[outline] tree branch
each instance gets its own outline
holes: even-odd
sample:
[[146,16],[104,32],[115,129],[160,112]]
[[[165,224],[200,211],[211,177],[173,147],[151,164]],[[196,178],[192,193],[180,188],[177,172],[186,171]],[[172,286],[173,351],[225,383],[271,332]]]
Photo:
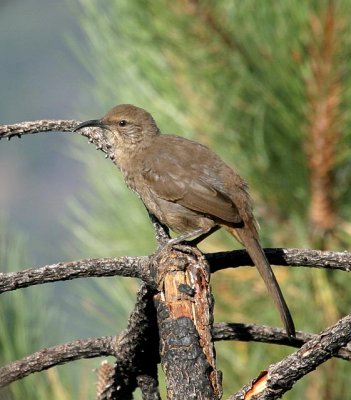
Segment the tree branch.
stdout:
[[[209,266],[201,252],[193,247],[185,246],[176,246],[173,248],[169,247],[155,253],[154,260],[157,285],[159,292],[155,294],[154,301],[157,311],[157,320],[159,329],[161,364],[166,376],[167,391],[169,399],[197,398],[208,399],[220,398],[222,390],[221,381],[221,374],[216,368],[216,361],[211,329],[213,322],[213,298],[211,294],[209,282],[210,278]],[[150,218],[154,227],[159,249],[162,249],[169,239],[169,229],[160,223],[153,215],[149,213]]]
[[79,125],[79,121],[71,120],[38,120],[36,121],[30,121],[7,125],[0,125],[0,139],[6,138],[9,140],[16,136],[20,138],[22,135],[39,133],[42,132],[58,131],[63,132],[71,132],[75,127]]
[[0,369],[0,387],[5,386],[16,380],[22,379],[32,373],[42,371],[51,367],[84,358],[92,358],[102,356],[116,355],[119,349],[118,341],[118,337],[109,336],[98,338],[77,340],[72,342],[43,349],[24,358],[8,364]]
[[[253,324],[227,323],[215,323],[212,330],[213,338],[216,341],[227,340],[242,341],[247,342],[251,341],[263,343],[267,343],[299,348],[310,340],[314,339],[319,335],[315,334],[302,332],[301,331],[296,333],[296,338],[288,337],[283,329],[279,328],[262,325]],[[351,347],[349,343],[347,346],[341,348],[335,355],[335,357],[340,358],[347,361],[351,361]]]
[[[37,372],[72,361],[82,359],[106,356],[114,356],[118,358],[118,365],[125,370],[125,363],[130,363],[130,357],[135,357],[133,353],[141,341],[148,341],[147,337],[137,325],[135,320],[121,335],[87,339],[83,339],[41,350],[20,360],[8,364],[0,369],[0,387],[5,386],[16,380],[22,379],[32,373]],[[226,340],[245,341],[252,341],[297,347],[300,347],[311,340],[319,340],[320,335],[301,332],[297,332],[296,339],[290,339],[283,333],[283,329],[251,324],[225,323],[216,323],[212,329],[214,341]],[[351,350],[348,345],[340,348],[333,356],[349,361],[351,361]],[[105,383],[105,387],[111,387],[111,380],[115,382],[115,368]],[[136,312],[142,314],[142,308],[146,305],[142,300],[143,305],[138,301],[136,307],[139,311],[134,311],[132,315],[136,316]],[[106,394],[98,400],[103,400],[107,399]],[[146,360],[150,366],[150,360],[147,355]],[[127,347],[125,340],[129,342]],[[136,328],[137,334],[133,332]]]
[[128,327],[118,336],[112,336],[88,339],[83,339],[41,350],[19,360],[8,364],[0,369],[0,387],[5,386],[16,380],[22,379],[32,373],[41,371],[62,364],[84,358],[91,358],[105,356],[115,356],[118,361],[107,378],[106,382],[99,384],[101,391],[99,400],[105,400],[112,399],[114,395],[126,395],[133,392],[139,383],[148,394],[145,398],[158,399],[157,363],[159,359],[158,352],[158,337],[155,331],[157,326],[155,312],[152,299],[152,292],[143,283],[138,292],[137,303],[129,319]]
[[286,391],[290,390],[295,383],[304,376],[332,357],[344,346],[351,340],[351,314],[339,320],[335,325],[328,328],[311,340],[302,346],[299,350],[285,358],[279,362],[271,365],[268,370],[261,373],[259,377],[244,387],[238,392],[229,398],[229,400],[241,400],[248,398],[258,400],[272,400],[280,398]]
[[126,399],[132,399],[132,393],[138,385],[143,392],[145,399],[159,399],[157,374],[157,365],[159,361],[159,354],[158,350],[159,342],[157,331],[156,312],[153,303],[153,292],[143,283],[138,292],[136,305],[129,319],[127,328],[120,334],[118,342],[119,346],[119,350],[117,356],[117,361],[107,377],[100,394],[97,400],[107,400],[120,398]]
[[[153,259],[155,255],[149,256],[105,258],[97,259],[90,259],[47,265],[42,267],[26,269],[18,272],[0,273],[0,293],[30,286],[57,281],[88,277],[122,276],[139,278],[152,287],[156,287]],[[351,252],[337,252],[301,249],[291,249],[273,248],[264,250],[271,265],[279,265],[297,267],[301,266],[351,271]],[[245,250],[234,250],[236,251],[206,254],[205,258],[209,262],[212,273],[227,268],[233,268],[253,264],[249,256]]]
[[[307,267],[343,270],[349,272],[351,269],[351,253],[346,251],[340,252],[313,250],[292,248],[290,249],[282,248],[266,248],[264,251],[271,265],[298,267]],[[206,254],[205,256],[210,265],[212,273],[226,268],[235,268],[241,266],[253,266],[253,263],[246,250],[236,250],[236,251],[212,253],[213,254]]]
[[35,285],[58,281],[69,280],[86,277],[96,277],[117,276],[134,277],[139,278],[148,283],[152,286],[153,282],[150,276],[150,266],[151,262],[150,257],[122,257],[94,259],[88,259],[63,263],[62,262],[37,268],[26,269],[18,272],[0,273],[0,293],[10,291]]
[[216,399],[220,398],[222,390],[221,383],[221,375],[216,367],[215,354],[212,337],[211,328],[213,321],[213,299],[211,295],[209,281],[209,267],[201,252],[191,247],[184,246],[168,247],[158,255],[160,290],[154,297],[157,313],[160,338],[160,350],[162,367],[165,372],[169,399],[176,400],[186,398]]
[[114,160],[114,145],[109,141],[109,137],[102,132],[104,131],[99,128],[88,127],[73,133],[73,129],[79,125],[80,121],[72,120],[38,120],[36,121],[23,122],[9,125],[0,125],[0,139],[6,138],[9,140],[14,137],[19,137],[20,139],[22,135],[39,133],[42,132],[67,132],[77,134],[79,134],[88,138],[90,143],[94,143],[97,147],[97,150],[101,150],[105,153],[107,158]]

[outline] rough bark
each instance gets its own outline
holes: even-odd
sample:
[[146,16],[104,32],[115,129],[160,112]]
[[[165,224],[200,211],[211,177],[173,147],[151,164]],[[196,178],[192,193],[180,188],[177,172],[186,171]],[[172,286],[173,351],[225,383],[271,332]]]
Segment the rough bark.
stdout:
[[150,214],[159,246],[159,250],[154,256],[155,270],[155,277],[159,291],[154,297],[157,314],[160,339],[160,346],[161,364],[166,375],[167,393],[167,399],[216,399],[221,397],[222,390],[221,381],[221,374],[216,368],[215,351],[211,332],[213,321],[213,299],[211,294],[209,266],[201,252],[191,246],[178,246],[168,247],[169,233],[168,228],[160,223],[154,215]]
[[[294,338],[290,337],[286,334],[284,329],[280,328],[254,324],[230,323],[223,323],[215,323],[212,330],[213,337],[214,341],[229,340],[249,342],[254,341],[254,342],[267,343],[292,347],[299,348],[310,340],[314,339],[318,336],[317,334],[302,332],[296,332],[296,337]],[[351,361],[351,343],[344,347],[341,347],[339,351],[334,356],[347,361]]]
[[0,387],[4,387],[12,382],[23,378],[34,372],[39,372],[57,365],[84,358],[92,358],[101,356],[114,355],[118,352],[118,347],[116,344],[117,337],[107,337],[88,339],[83,339],[61,345],[43,349],[28,356],[22,359],[8,364],[0,369]]
[[[351,253],[346,251],[340,252],[326,251],[306,249],[301,249],[293,248],[289,249],[281,248],[266,248],[264,251],[271,265],[298,267],[305,267],[343,270],[347,272],[351,271]],[[234,251],[214,253],[205,255],[211,267],[211,272],[215,272],[219,270],[232,267],[233,268],[240,266],[253,266],[253,263],[249,256],[245,250],[238,250]]]
[[99,387],[99,395],[98,400],[132,399],[132,394],[138,385],[143,392],[143,399],[152,400],[159,400],[157,372],[157,365],[159,361],[159,340],[157,332],[156,313],[153,303],[153,292],[144,284],[139,288],[136,305],[129,319],[127,328],[120,334],[118,342],[119,350],[116,356],[116,362],[107,375],[104,382],[100,382]]
[[334,325],[325,330],[304,345],[299,350],[285,358],[279,362],[271,365],[267,371],[263,371],[258,377],[235,394],[228,400],[272,400],[281,398],[284,393],[291,389],[294,384],[304,376],[335,355],[341,347],[345,346],[351,339],[351,314],[339,320],[335,325]]
[[98,277],[115,276],[136,277],[141,279],[152,286],[152,281],[150,277],[150,257],[123,257],[96,259],[88,259],[63,263],[63,262],[58,263],[41,267],[27,269],[17,272],[0,273],[0,293],[19,289],[35,285],[59,281],[69,280],[86,277]]
[[[151,287],[156,287],[155,274],[154,255],[150,256],[122,257],[81,260],[63,263],[58,263],[41,267],[35,267],[16,272],[0,273],[0,293],[30,286],[58,281],[89,277],[123,276],[140,278]],[[264,250],[271,265],[295,267],[306,267],[330,269],[335,269],[349,272],[351,268],[351,252],[340,252],[324,251],[304,249],[293,249],[273,248]],[[235,250],[235,251],[206,254],[205,257],[209,264],[212,273],[227,268],[236,268],[242,266],[254,266],[246,250]]]

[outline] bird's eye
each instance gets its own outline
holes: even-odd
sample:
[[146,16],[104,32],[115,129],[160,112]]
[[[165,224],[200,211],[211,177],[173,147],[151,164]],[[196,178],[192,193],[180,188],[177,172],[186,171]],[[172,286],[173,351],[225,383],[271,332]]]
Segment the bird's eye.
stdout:
[[127,125],[127,121],[125,120],[120,120],[118,123],[119,126],[123,127]]

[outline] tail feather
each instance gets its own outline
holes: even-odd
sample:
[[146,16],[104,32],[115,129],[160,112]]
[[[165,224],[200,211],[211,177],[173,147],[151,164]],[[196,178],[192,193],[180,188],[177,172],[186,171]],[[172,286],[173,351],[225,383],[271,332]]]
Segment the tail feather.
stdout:
[[229,230],[235,237],[239,237],[240,241],[242,242],[263,279],[270,294],[279,311],[280,315],[285,327],[286,331],[289,336],[295,336],[295,328],[293,320],[278,283],[271,267],[258,241],[247,227],[237,229],[231,228]]

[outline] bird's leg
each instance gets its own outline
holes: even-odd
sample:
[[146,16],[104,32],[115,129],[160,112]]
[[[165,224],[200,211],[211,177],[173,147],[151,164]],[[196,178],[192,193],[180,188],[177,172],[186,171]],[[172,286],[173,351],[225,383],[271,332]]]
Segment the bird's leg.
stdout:
[[207,238],[209,236],[215,232],[220,229],[220,227],[219,225],[215,225],[206,232],[203,233],[196,237],[192,240],[185,242],[189,245],[192,246],[196,246],[201,242]]
[[160,222],[154,214],[153,214],[146,208],[147,211],[149,215],[149,217],[153,225],[155,232],[156,239],[159,245],[163,245],[167,244],[170,239],[169,228],[165,225]]
[[[175,238],[169,240],[166,245],[168,246],[172,246],[180,243],[186,241],[186,244],[191,246],[195,246],[210,235],[216,231],[220,228],[220,227],[216,225],[210,228],[200,228],[183,234]],[[196,238],[190,241],[185,240],[191,237],[195,237]]]

